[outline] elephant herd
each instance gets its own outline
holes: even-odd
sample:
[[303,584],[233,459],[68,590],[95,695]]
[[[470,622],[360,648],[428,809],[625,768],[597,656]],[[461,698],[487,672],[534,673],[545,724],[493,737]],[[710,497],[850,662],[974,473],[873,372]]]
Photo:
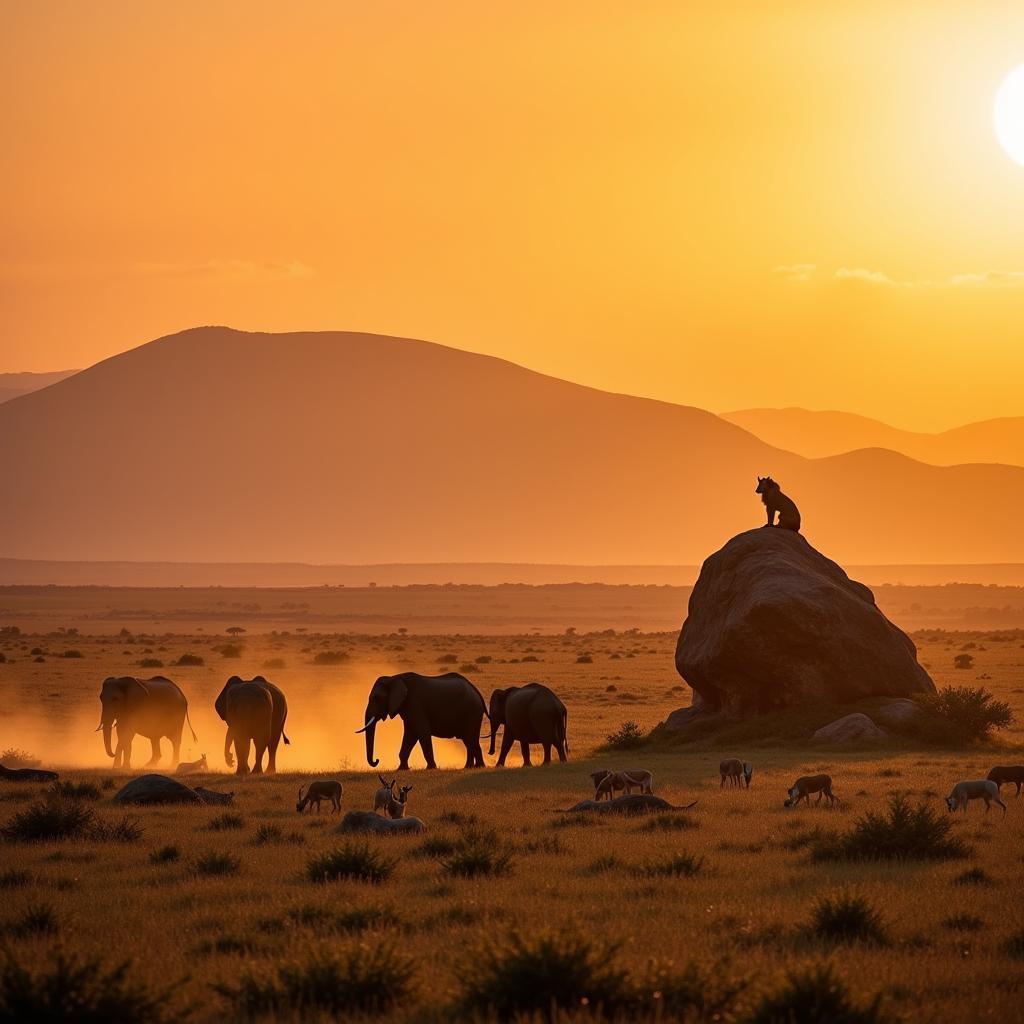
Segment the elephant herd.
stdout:
[[[360,733],[365,733],[367,763],[376,768],[379,762],[373,755],[377,722],[400,716],[403,726],[398,769],[407,769],[410,753],[418,743],[428,768],[435,768],[433,738],[460,740],[466,747],[466,768],[485,766],[481,744],[481,726],[485,716],[490,721],[490,755],[494,754],[498,730],[504,728],[497,766],[503,766],[513,744],[519,742],[525,766],[531,765],[530,745],[542,745],[545,765],[550,762],[552,747],[563,763],[568,753],[566,705],[547,687],[537,682],[493,691],[489,706],[475,686],[458,672],[432,676],[408,672],[378,678],[371,688]],[[177,684],[161,675],[144,680],[131,677],[107,678],[101,687],[101,719],[96,731],[102,730],[107,756],[114,758],[114,768],[130,768],[133,738],[140,735],[151,742],[152,755],[146,767],[159,763],[161,739],[168,738],[172,746],[172,766],[178,764],[182,732],[187,722],[194,741],[197,737],[188,718],[188,700]],[[254,755],[252,774],[275,773],[278,744],[290,742],[284,730],[288,712],[287,700],[279,687],[260,675],[248,681],[232,675],[213,704],[218,715],[225,723],[224,761],[239,774],[248,774],[250,746]],[[116,729],[116,746],[111,743]]]

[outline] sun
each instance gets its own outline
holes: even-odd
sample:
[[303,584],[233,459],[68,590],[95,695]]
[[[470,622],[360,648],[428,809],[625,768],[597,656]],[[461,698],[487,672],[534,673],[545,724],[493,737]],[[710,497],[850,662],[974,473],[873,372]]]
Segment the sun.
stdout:
[[1007,75],[996,94],[993,105],[993,121],[996,134],[1001,144],[1009,156],[1018,164],[1024,166],[1024,65],[1020,65]]

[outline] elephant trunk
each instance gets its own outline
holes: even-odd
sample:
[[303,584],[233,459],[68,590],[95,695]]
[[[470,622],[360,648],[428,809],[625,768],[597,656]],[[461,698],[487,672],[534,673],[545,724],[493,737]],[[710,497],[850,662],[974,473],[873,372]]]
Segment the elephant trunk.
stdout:
[[114,759],[115,754],[111,743],[112,723],[109,721],[104,721],[102,724],[104,745],[107,756]]
[[226,731],[225,735],[224,752],[224,756],[225,762],[228,767],[234,767],[234,760],[231,753],[232,737],[232,733],[230,727]]
[[496,738],[500,722],[499,724],[495,719],[492,719],[491,724],[492,725],[490,737],[489,755],[492,757],[495,753]]
[[379,764],[379,760],[374,758],[374,746],[376,722],[372,717],[365,727],[366,756],[368,764],[372,767],[375,767]]

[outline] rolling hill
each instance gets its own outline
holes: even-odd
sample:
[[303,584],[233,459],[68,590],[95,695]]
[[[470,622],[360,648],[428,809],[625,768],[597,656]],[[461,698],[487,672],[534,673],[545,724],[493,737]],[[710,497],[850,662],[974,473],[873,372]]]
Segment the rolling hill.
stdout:
[[421,341],[354,333],[261,334],[207,326],[160,338],[0,407],[0,522],[5,523],[0,555],[14,558],[236,562],[532,562],[642,564],[698,563],[732,534],[759,522],[764,512],[753,492],[756,474],[772,473],[799,502],[810,542],[842,562],[999,562],[1024,560],[1017,510],[1024,499],[1024,469],[996,466],[936,468],[878,449],[812,461],[770,446],[739,427],[700,409],[603,392],[533,372],[501,360]]
[[974,463],[999,463],[1024,467],[1024,417],[1006,417],[977,422],[938,433],[904,431],[876,420],[854,414],[834,411],[813,411],[797,408],[751,409],[721,414],[722,418],[753,433],[768,443],[811,458],[818,458],[873,447],[886,448],[933,465],[947,466]]
[[48,386],[79,371],[76,370],[66,370],[42,373],[23,372],[13,373],[0,373],[0,404],[5,402]]

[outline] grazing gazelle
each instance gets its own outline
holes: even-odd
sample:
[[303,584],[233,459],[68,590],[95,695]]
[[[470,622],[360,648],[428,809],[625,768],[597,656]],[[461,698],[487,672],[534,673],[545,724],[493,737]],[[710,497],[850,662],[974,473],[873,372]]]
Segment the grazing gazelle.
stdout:
[[961,781],[954,786],[950,794],[946,799],[948,810],[953,813],[958,809],[966,813],[968,804],[971,800],[980,799],[984,800],[987,814],[993,802],[1002,807],[1005,816],[1007,808],[1000,798],[997,783],[989,779]]
[[605,797],[609,800],[613,799],[614,793],[620,791],[630,794],[634,789],[638,789],[642,794],[653,794],[653,777],[650,771],[642,769],[634,769],[615,771],[605,769],[593,772],[590,776],[595,788],[594,800],[599,800]]
[[744,781],[746,788],[749,788],[753,772],[753,767],[751,763],[743,761],[737,758],[730,758],[720,762],[720,773],[721,779],[720,788],[728,783],[732,786],[739,787],[741,776]]
[[299,790],[296,810],[300,813],[315,803],[318,814],[322,800],[329,800],[332,805],[332,813],[340,813],[343,788],[341,782],[330,780],[320,780],[310,783],[304,796],[302,786]]
[[832,778],[826,774],[817,775],[798,778],[788,792],[788,796],[783,805],[789,807],[795,806],[802,800],[806,800],[809,805],[809,796],[814,793],[819,794],[816,803],[820,803],[823,794],[828,800],[831,807],[838,799],[832,792]]

